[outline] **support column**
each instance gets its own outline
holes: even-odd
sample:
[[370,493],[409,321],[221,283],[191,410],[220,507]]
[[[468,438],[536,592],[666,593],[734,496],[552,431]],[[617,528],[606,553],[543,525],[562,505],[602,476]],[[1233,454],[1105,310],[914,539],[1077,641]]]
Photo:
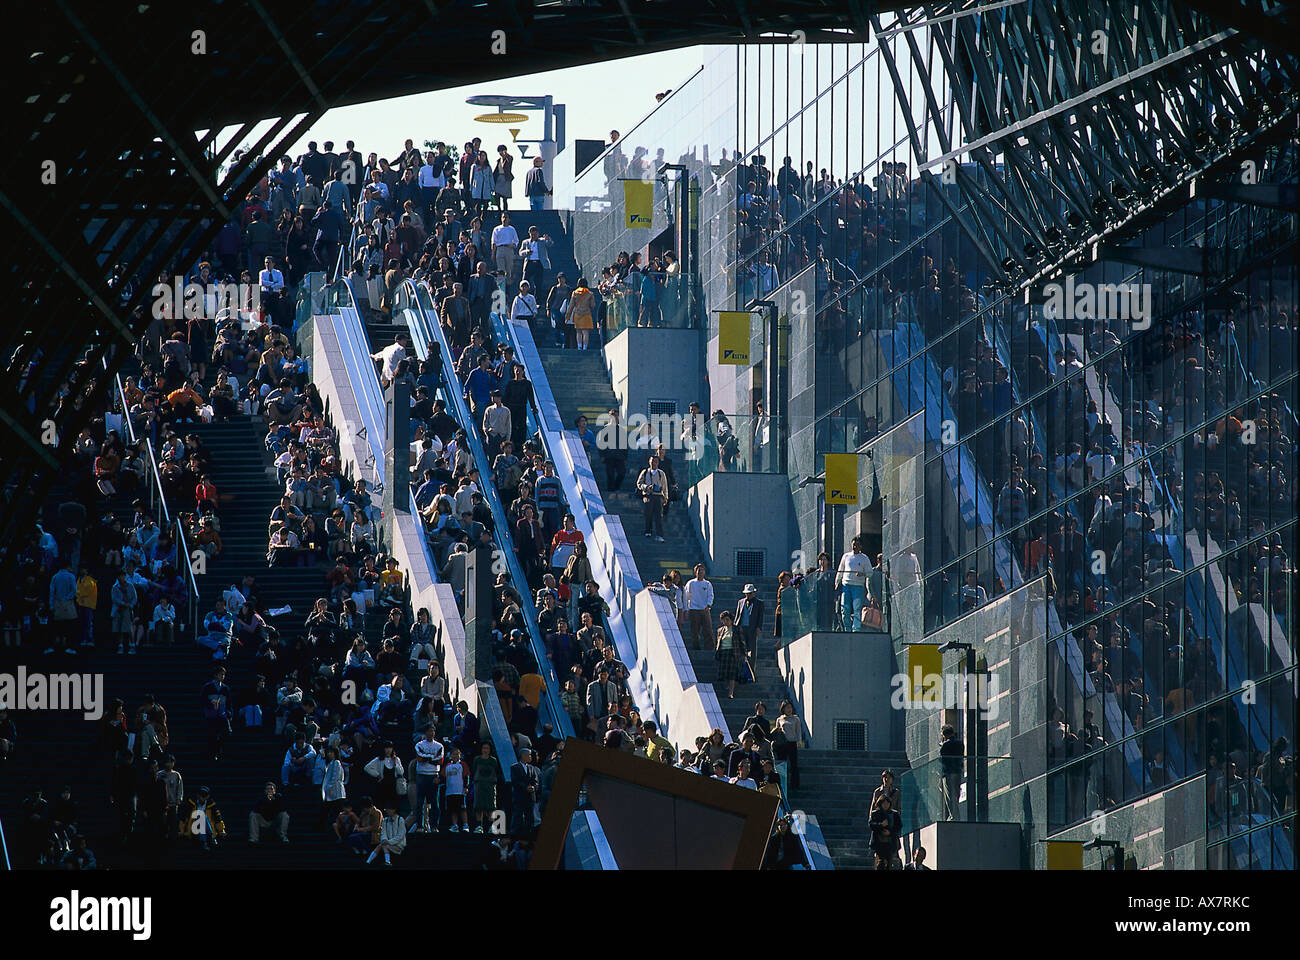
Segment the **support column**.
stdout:
[[386,541],[392,543],[396,513],[410,513],[410,448],[409,437],[410,411],[409,390],[406,381],[394,380],[385,390],[385,409],[386,431],[384,447],[384,462],[380,471],[384,486],[382,497],[383,519],[381,523]]

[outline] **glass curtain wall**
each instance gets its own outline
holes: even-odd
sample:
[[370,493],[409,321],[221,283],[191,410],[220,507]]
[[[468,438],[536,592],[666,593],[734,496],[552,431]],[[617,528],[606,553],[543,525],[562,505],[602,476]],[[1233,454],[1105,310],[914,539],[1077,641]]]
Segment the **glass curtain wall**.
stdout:
[[[1293,858],[1295,803],[1292,767],[1297,683],[1295,659],[1297,412],[1295,213],[1198,193],[1124,241],[1135,248],[1200,252],[1202,263],[1161,268],[1105,260],[1008,297],[992,269],[1024,230],[1009,215],[968,209],[963,196],[1002,194],[1019,171],[1009,157],[956,165],[957,184],[916,172],[943,149],[929,139],[925,110],[954,111],[951,90],[927,89],[922,70],[943,77],[942,51],[955,49],[952,28],[887,23],[870,45],[755,44],[715,50],[699,75],[673,95],[686,116],[671,132],[625,136],[632,152],[662,140],[693,163],[700,190],[699,246],[712,405],[735,417],[753,416],[771,383],[786,384],[789,477],[808,569],[818,549],[843,549],[835,527],[879,524],[879,550],[891,552],[891,595],[911,591],[903,643],[951,631],[1007,596],[1035,609],[1043,638],[1031,667],[1044,684],[1037,720],[1023,731],[1044,757],[1045,809],[1035,828],[1048,836],[1102,811],[1204,775],[1209,865],[1227,868],[1277,866]],[[718,365],[716,310],[748,310],[756,300],[775,300],[787,318],[782,377],[767,377],[764,313],[752,314],[749,367]],[[859,453],[859,515],[836,518],[813,483],[828,452]],[[1091,187],[1067,167],[1034,169],[1045,210]],[[1294,181],[1297,146],[1288,140],[1257,151],[1259,183]],[[1001,39],[982,17],[965,42],[991,56],[1012,55]],[[599,246],[598,263],[634,241],[623,236]],[[1154,52],[1139,49],[1125,69],[1141,69]],[[910,553],[916,566],[901,583],[898,562]],[[597,164],[581,180],[607,182]],[[1229,186],[1233,170],[1204,176]]]
[[[1038,584],[1047,654],[1040,737],[1047,770],[1047,834],[1205,772],[1210,866],[1267,867],[1292,863],[1295,802],[1286,745],[1295,741],[1296,317],[1295,214],[1218,199],[1188,202],[1129,243],[1139,247],[1204,251],[1202,269],[1162,269],[1102,263],[1010,301],[993,285],[988,260],[936,196],[947,185],[910,179],[916,161],[876,58],[845,45],[821,57],[753,46],[740,52],[742,124],[736,308],[813,270],[812,317],[792,321],[791,395],[792,479],[825,452],[866,451],[876,437],[919,413],[924,424],[922,498],[923,633],[943,632],[1029,583]],[[825,541],[826,516],[815,489],[794,492],[803,535]],[[1258,166],[1273,183],[1294,178],[1295,147],[1290,143],[1266,150]],[[961,174],[993,194],[1005,167],[962,169]],[[908,89],[908,48],[897,35],[884,38]],[[1012,233],[1007,222],[980,224],[995,241]],[[946,199],[968,217],[955,187]]]

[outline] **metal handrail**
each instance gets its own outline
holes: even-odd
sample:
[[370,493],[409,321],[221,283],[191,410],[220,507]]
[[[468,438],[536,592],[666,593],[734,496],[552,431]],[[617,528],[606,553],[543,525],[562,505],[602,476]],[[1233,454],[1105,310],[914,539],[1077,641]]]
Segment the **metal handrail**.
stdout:
[[[156,495],[163,517],[163,526],[175,529],[178,569],[183,561],[186,576],[189,599],[189,618],[192,632],[197,636],[198,610],[200,594],[193,569],[193,561],[183,524],[179,515],[173,518],[168,508],[156,456],[151,439],[146,437],[145,442],[149,467],[154,483],[150,490],[151,502]],[[131,444],[138,443],[120,374],[114,374],[114,387],[122,413],[124,426]]]

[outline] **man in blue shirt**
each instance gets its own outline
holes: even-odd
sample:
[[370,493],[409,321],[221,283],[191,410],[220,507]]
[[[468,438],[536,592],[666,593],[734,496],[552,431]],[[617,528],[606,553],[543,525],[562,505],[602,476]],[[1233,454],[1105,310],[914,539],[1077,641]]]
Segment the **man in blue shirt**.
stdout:
[[472,371],[466,380],[466,398],[470,401],[475,422],[481,422],[483,411],[491,404],[491,393],[499,387],[497,379],[490,369],[490,357],[485,353],[479,357],[477,368]]
[[51,579],[49,589],[49,604],[54,627],[53,638],[58,647],[74,653],[76,651],[67,644],[78,618],[75,601],[77,589],[77,580],[72,571],[72,560],[69,554],[61,562],[58,570]]
[[423,482],[416,492],[415,499],[417,507],[422,510],[426,509],[438,495],[441,489],[445,484],[436,479],[435,471],[431,469],[425,469],[423,476]]
[[217,660],[224,659],[228,653],[233,626],[233,617],[227,612],[225,599],[219,597],[215,603],[213,611],[206,615],[203,623],[206,634],[197,638],[199,644],[213,651],[213,659]]
[[344,228],[343,218],[330,201],[323,200],[321,206],[312,219],[312,224],[317,230],[313,247],[313,253],[319,263],[328,270],[333,268]]

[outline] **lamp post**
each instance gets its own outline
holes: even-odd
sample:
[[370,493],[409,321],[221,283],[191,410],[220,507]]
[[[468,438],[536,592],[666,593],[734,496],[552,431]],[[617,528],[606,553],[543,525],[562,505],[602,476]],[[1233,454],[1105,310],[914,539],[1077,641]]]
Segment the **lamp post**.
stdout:
[[967,765],[967,821],[974,823],[977,819],[977,796],[978,715],[979,707],[970,690],[970,684],[976,670],[974,644],[954,640],[945,642],[939,645],[938,650],[940,654],[955,650],[964,651],[964,672],[966,680],[965,710],[966,714],[966,730],[965,745]]
[[751,302],[750,310],[763,309],[767,315],[765,396],[770,423],[775,426],[776,440],[773,450],[776,472],[785,473],[787,469],[787,452],[786,433],[784,428],[786,408],[786,391],[781,363],[780,348],[779,307],[774,301],[764,299]]
[[675,173],[673,197],[666,204],[669,227],[675,238],[679,267],[679,277],[678,302],[683,311],[688,326],[692,325],[695,314],[696,286],[695,280],[698,270],[694,225],[690,212],[690,180],[686,165],[666,163],[657,168],[657,178],[664,186],[665,194],[668,193],[668,170]]
[[[543,131],[541,139],[519,141],[516,136],[513,141],[516,145],[536,143],[543,161],[544,178],[554,188],[554,158],[565,149],[565,105],[555,103],[553,96],[514,96],[493,94],[468,97],[465,102],[469,105],[495,107],[499,115],[513,113],[523,117],[522,112],[536,111],[541,113]],[[474,118],[483,122],[503,122],[488,114]],[[553,198],[547,197],[544,209],[553,209]],[[520,157],[527,157],[526,148],[519,147]]]

